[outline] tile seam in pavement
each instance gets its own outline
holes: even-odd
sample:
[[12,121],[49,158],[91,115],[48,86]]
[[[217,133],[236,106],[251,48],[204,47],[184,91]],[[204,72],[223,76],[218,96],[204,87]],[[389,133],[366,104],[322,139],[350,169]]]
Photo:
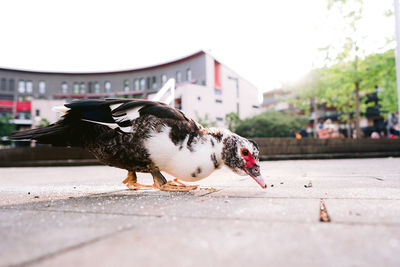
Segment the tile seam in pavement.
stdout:
[[15,264],[7,265],[5,266],[12,267],[22,267],[27,266],[45,261],[46,260],[68,252],[76,250],[101,241],[109,238],[117,234],[134,229],[136,227],[134,226],[130,226],[107,234],[90,239],[61,249],[43,255],[26,261]]
[[223,190],[224,189],[216,189],[218,190],[214,191],[207,192],[201,195],[197,195],[197,197],[199,197],[210,196],[211,194],[219,192]]
[[[305,225],[310,224],[319,223],[319,217],[316,217],[315,222],[314,220],[310,221],[281,220],[256,219],[252,218],[224,217],[220,217],[192,216],[169,215],[165,215],[157,214],[159,215],[149,214],[134,214],[120,213],[98,212],[85,211],[63,210],[34,209],[18,209],[6,208],[9,210],[19,210],[32,211],[45,212],[68,213],[82,214],[103,215],[115,216],[138,217],[142,217],[159,218],[157,219],[172,217],[182,219],[197,220],[201,219],[202,220],[230,221],[252,222],[275,223],[295,223]],[[363,225],[361,226],[394,227],[400,227],[400,223],[396,223],[368,222],[354,222],[338,221],[334,220],[329,224],[345,225],[356,226]]]
[[127,189],[124,189],[120,190],[110,191],[98,193],[93,193],[85,195],[87,197],[96,196],[100,196],[106,194],[121,192],[127,191],[125,190]]

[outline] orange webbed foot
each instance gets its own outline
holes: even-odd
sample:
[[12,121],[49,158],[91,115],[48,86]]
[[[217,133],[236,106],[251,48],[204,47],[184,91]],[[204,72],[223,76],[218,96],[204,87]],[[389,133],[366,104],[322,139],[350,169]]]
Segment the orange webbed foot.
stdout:
[[154,186],[160,190],[165,191],[170,191],[185,192],[197,189],[198,185],[190,186],[192,185],[187,185],[177,180],[179,179],[175,178],[174,180],[168,181],[168,182],[164,184],[159,186],[155,185],[152,186]]

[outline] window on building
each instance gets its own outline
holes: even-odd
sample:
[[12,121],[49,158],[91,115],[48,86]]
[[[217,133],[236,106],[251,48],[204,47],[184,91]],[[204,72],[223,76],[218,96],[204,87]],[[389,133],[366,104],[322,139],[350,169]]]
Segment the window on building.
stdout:
[[216,117],[216,120],[219,121],[223,121],[223,118],[221,117]]
[[128,92],[130,88],[129,85],[129,80],[124,80],[123,88],[125,92]]
[[149,90],[151,89],[151,78],[149,77],[147,77],[146,82],[146,89]]
[[19,113],[18,111],[17,117],[18,119],[23,120],[30,120],[31,118],[31,113],[29,112],[24,112],[20,111]]
[[135,79],[134,82],[134,91],[138,91],[139,89],[139,79]]
[[218,103],[222,103],[222,100],[218,99],[216,99],[215,102]]
[[38,109],[35,110],[35,114],[38,118],[40,115],[40,110]]
[[62,94],[67,94],[68,92],[68,83],[66,82],[62,82],[61,86],[61,90]]
[[9,79],[9,91],[14,91],[15,89],[15,83],[14,79]]
[[44,94],[46,93],[46,85],[45,81],[39,81],[39,94],[43,95]]
[[74,82],[73,87],[73,93],[75,94],[79,94],[79,83],[78,82]]
[[189,67],[186,71],[186,80],[190,82],[191,80],[192,82],[192,72],[190,68]]
[[83,82],[81,82],[79,88],[80,93],[83,94],[86,92],[85,83]]
[[164,85],[167,81],[167,77],[164,73],[161,77],[161,85]]
[[108,81],[107,80],[104,84],[104,88],[106,93],[109,93],[111,90],[111,83]]
[[29,95],[30,94],[33,92],[33,86],[32,81],[27,81],[26,84],[26,91]]
[[201,101],[201,97],[199,96],[197,97],[198,101]]
[[179,71],[177,71],[176,74],[176,81],[177,83],[181,83],[182,81],[182,73]]
[[99,82],[94,82],[94,93],[98,94],[99,92],[100,94],[100,86]]
[[88,82],[88,93],[93,93],[93,83],[92,82]]
[[222,90],[218,89],[214,89],[215,96],[216,95],[222,95]]
[[21,93],[25,93],[25,81],[23,80],[19,80],[18,85],[18,92]]
[[157,80],[156,76],[153,76],[152,79],[152,89],[157,89]]
[[237,113],[238,115],[240,111],[240,107],[238,102],[237,104]]
[[1,90],[5,91],[6,89],[6,80],[7,79],[3,78],[1,80],[1,85],[0,86]]
[[140,90],[145,90],[146,86],[146,82],[145,78],[141,78],[140,81]]

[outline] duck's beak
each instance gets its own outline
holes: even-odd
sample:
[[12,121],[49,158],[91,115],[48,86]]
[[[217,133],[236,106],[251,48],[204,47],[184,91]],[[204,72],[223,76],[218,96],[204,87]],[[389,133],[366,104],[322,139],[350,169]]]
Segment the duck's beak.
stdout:
[[244,169],[246,173],[250,176],[263,188],[267,188],[267,186],[262,176],[261,175],[260,171],[260,167],[258,164],[254,163],[252,167],[245,167]]

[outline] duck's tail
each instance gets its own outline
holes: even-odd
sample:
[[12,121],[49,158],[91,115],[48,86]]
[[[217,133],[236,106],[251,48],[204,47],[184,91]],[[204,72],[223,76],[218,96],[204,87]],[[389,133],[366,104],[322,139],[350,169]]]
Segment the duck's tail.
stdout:
[[71,138],[66,139],[67,135],[69,131],[69,127],[63,123],[56,123],[45,127],[41,128],[22,131],[12,133],[9,137],[10,140],[35,140],[40,143],[47,144],[51,144],[59,146],[67,146],[72,145]]

